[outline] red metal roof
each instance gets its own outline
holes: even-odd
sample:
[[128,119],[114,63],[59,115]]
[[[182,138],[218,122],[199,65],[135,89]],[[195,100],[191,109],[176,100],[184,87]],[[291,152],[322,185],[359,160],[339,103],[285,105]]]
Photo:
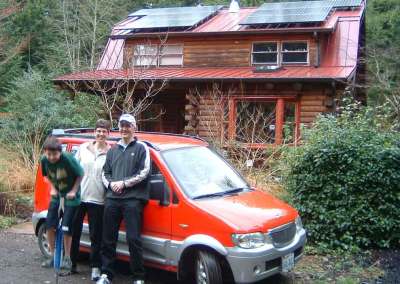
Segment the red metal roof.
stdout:
[[[194,79],[199,80],[222,79],[280,79],[284,80],[297,79],[346,79],[355,71],[358,55],[360,22],[364,11],[364,3],[361,7],[348,11],[335,10],[322,25],[311,27],[299,27],[293,26],[281,28],[277,27],[269,29],[250,29],[238,24],[240,21],[256,10],[256,8],[241,8],[238,13],[231,13],[226,9],[222,9],[213,17],[191,31],[185,31],[169,33],[169,37],[173,34],[190,35],[195,34],[212,36],[213,33],[241,33],[246,34],[254,31],[267,33],[270,29],[276,32],[287,30],[294,32],[306,29],[315,30],[329,30],[327,41],[324,41],[321,47],[323,56],[320,66],[316,68],[311,66],[288,66],[280,70],[268,73],[254,73],[254,67],[220,68],[187,68],[183,67],[175,68],[155,68],[144,70],[139,68],[133,71],[122,70],[124,53],[125,38],[115,37],[110,37],[96,71],[80,72],[57,77],[54,81],[72,80],[76,81],[87,80],[105,80],[135,78],[143,78],[177,80]],[[115,25],[112,31],[112,36],[126,36],[137,17],[131,17]]]
[[[275,33],[305,31],[311,32],[316,31],[332,31],[340,17],[360,17],[364,10],[364,5],[352,10],[334,10],[324,22],[310,26],[303,26],[300,24],[292,24],[288,26],[283,25],[281,26],[269,28],[251,28],[245,25],[239,25],[240,22],[252,13],[256,11],[257,7],[248,7],[240,8],[239,12],[230,14],[229,9],[225,8],[220,10],[211,18],[193,29],[190,29],[182,31],[168,31],[168,35],[181,35],[211,33],[235,33],[239,32],[246,33],[258,32],[265,33]],[[113,30],[114,31],[128,31],[135,27],[135,22],[139,17],[132,17],[118,23]],[[138,32],[128,35],[134,37],[142,35],[148,36],[152,34],[155,35],[160,34],[156,32]],[[113,32],[112,35],[120,35],[119,33]]]
[[345,67],[340,66],[332,67],[320,67],[318,68],[310,66],[291,66],[270,72],[255,72],[255,67],[222,67],[208,68],[204,67],[190,68],[179,67],[177,68],[169,68],[165,67],[144,69],[139,68],[131,70],[99,70],[74,73],[61,76],[55,79],[55,81],[78,81],[107,80],[148,79],[173,80],[209,80],[232,79],[252,80],[253,79],[276,79],[281,80],[302,79],[306,80],[321,79],[347,79],[353,71],[354,67]]
[[[354,55],[354,45],[350,42],[358,41],[357,20],[359,28],[359,22],[364,10],[364,5],[356,9],[346,11],[336,10],[329,16],[327,20],[319,25],[311,27],[295,27],[297,26],[255,29],[251,29],[238,23],[245,18],[258,8],[241,8],[238,13],[230,13],[228,9],[222,9],[213,17],[194,29],[186,31],[168,32],[168,36],[200,35],[216,33],[222,33],[226,34],[233,33],[270,33],[320,31],[333,32],[330,41],[333,43],[328,47],[327,54],[335,54],[340,47],[340,53],[331,58],[331,62],[326,61],[322,64],[325,66],[340,66],[337,62],[347,62],[344,64],[352,64],[347,60],[351,57],[355,58]],[[138,17],[130,17],[116,24],[113,29],[109,40],[105,48],[103,55],[97,68],[99,70],[119,69],[122,68],[124,52],[124,45],[125,39],[120,36],[127,36]],[[157,33],[139,33],[129,36],[144,36],[157,35]],[[351,51],[349,56],[346,55],[348,46]],[[351,29],[351,34],[346,34],[347,29]],[[346,24],[351,25],[351,27],[346,27]]]
[[345,18],[339,18],[339,20],[335,31],[328,39],[324,53],[325,55],[322,62],[321,61],[321,66],[356,66],[357,62],[358,54],[359,38],[360,22],[360,18],[356,17],[347,17]]

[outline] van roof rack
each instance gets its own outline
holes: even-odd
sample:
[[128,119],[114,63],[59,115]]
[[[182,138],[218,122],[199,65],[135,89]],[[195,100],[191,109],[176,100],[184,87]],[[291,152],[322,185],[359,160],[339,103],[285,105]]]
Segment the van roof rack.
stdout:
[[[84,137],[84,133],[91,132],[95,130],[94,128],[70,128],[68,129],[53,129],[51,133],[51,135],[58,136],[70,136],[71,134],[75,137],[89,138],[93,138],[93,136],[88,137]],[[158,132],[136,131],[136,133],[151,134],[162,135],[180,137],[190,138],[199,140],[207,143],[208,142],[204,139],[198,136],[184,134],[168,133]],[[111,129],[112,132],[116,132],[120,129],[116,128]],[[110,138],[111,141],[115,138]]]

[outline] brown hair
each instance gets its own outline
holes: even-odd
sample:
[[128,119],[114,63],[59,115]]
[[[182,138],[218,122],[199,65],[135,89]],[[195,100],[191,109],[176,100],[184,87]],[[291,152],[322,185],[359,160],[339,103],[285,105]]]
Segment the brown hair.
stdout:
[[62,150],[62,146],[58,139],[54,136],[49,136],[45,141],[43,147],[44,150],[54,151],[58,151],[61,152]]
[[95,129],[102,128],[107,129],[109,131],[111,127],[111,125],[109,121],[104,119],[98,119],[95,125]]

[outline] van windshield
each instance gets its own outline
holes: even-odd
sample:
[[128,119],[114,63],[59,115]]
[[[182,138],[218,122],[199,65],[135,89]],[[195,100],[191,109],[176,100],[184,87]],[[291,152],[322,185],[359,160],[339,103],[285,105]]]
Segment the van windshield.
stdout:
[[190,198],[197,199],[217,196],[221,196],[237,192],[250,190],[248,185],[238,173],[220,156],[206,147],[190,147],[170,150],[163,152],[163,157],[169,168],[185,192]]

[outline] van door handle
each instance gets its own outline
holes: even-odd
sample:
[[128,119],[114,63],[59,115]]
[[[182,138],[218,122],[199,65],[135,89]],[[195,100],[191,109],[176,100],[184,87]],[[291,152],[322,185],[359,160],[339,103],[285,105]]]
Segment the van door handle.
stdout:
[[182,228],[187,228],[190,226],[187,224],[180,224],[178,225]]

